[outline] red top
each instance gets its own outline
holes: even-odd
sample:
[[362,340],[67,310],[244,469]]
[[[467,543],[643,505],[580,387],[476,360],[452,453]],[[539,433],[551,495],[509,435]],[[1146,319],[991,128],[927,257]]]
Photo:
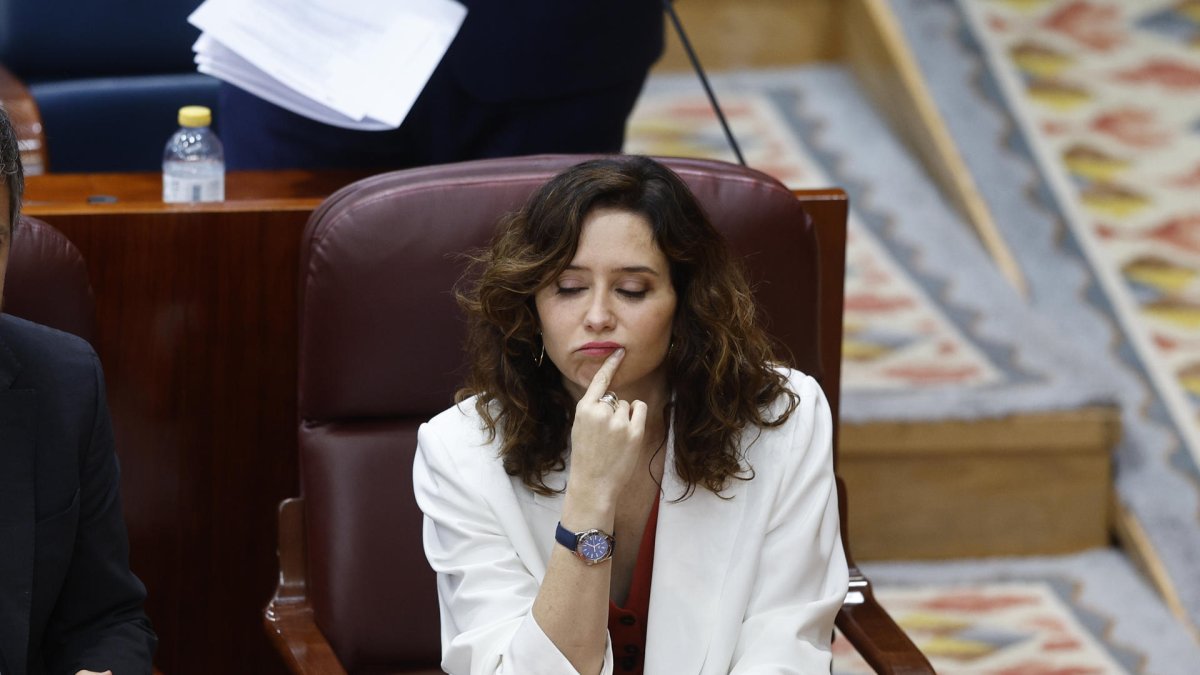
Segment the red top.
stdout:
[[628,594],[624,608],[610,600],[608,626],[613,648],[615,672],[643,675],[647,624],[653,567],[656,526],[660,500],[656,499],[652,506],[643,535]]

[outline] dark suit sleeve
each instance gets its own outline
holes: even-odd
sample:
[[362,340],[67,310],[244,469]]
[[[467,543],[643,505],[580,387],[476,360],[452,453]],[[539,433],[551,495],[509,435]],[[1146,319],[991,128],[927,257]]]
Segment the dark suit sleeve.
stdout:
[[92,360],[95,377],[94,414],[89,442],[82,444],[80,462],[79,518],[73,555],[67,575],[49,620],[43,644],[45,662],[50,673],[72,675],[80,669],[97,671],[112,670],[115,675],[139,675],[151,673],[156,639],[142,608],[146,593],[143,585],[129,569],[128,539],[122,513],[119,488],[119,473],[102,372],[94,354]]

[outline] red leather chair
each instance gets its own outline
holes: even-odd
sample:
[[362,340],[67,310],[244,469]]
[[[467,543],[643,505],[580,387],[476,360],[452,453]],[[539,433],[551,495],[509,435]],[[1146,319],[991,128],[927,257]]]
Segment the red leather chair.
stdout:
[[[485,246],[500,215],[518,207],[537,186],[582,157],[546,156],[471,162],[390,173],[360,181],[331,196],[311,217],[302,241],[299,381],[301,497],[284,501],[280,509],[280,579],[275,596],[265,611],[265,627],[289,667],[296,673],[384,672],[437,673],[440,656],[438,611],[434,576],[422,554],[421,514],[411,493],[411,468],[418,425],[450,405],[463,374],[464,323],[450,291],[465,266],[459,253]],[[770,331],[790,349],[797,367],[819,378],[835,411],[839,392],[842,296],[847,205],[844,193],[833,189],[794,194],[764,174],[720,162],[681,159],[666,161],[690,186],[735,250],[746,257]],[[932,672],[924,658],[874,600],[866,580],[852,568],[851,593],[837,623],[878,672]]]
[[85,263],[78,249],[55,228],[39,220],[23,216],[15,223],[4,288],[3,312],[74,334],[91,342],[95,332],[95,305]]

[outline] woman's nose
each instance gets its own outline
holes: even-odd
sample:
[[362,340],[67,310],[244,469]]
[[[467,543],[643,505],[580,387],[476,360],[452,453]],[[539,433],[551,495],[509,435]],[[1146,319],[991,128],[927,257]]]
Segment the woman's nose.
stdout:
[[590,330],[602,330],[612,328],[614,321],[614,317],[605,294],[599,293],[594,298],[589,307],[585,320],[585,326]]

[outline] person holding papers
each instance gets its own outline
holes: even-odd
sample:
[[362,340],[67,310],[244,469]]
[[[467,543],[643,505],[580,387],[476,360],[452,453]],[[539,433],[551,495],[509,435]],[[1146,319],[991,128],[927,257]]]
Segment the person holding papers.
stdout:
[[779,364],[757,318],[748,282],[687,186],[670,170],[644,157],[613,157],[586,162],[564,171],[536,192],[523,209],[505,219],[458,293],[469,323],[466,348],[472,369],[457,404],[420,427],[413,474],[415,497],[425,516],[424,548],[437,577],[442,629],[442,668],[455,675],[519,675],[641,673],[648,675],[726,675],[730,673],[829,673],[832,626],[848,590],[831,453],[833,426],[828,405],[815,379]]
[[546,153],[620,152],[623,144],[625,124],[650,69],[663,50],[663,10],[658,0],[460,0],[468,11],[458,33],[398,130],[372,131],[343,128],[301,116],[223,81],[217,118],[229,169],[336,168],[394,169],[479,158]]

